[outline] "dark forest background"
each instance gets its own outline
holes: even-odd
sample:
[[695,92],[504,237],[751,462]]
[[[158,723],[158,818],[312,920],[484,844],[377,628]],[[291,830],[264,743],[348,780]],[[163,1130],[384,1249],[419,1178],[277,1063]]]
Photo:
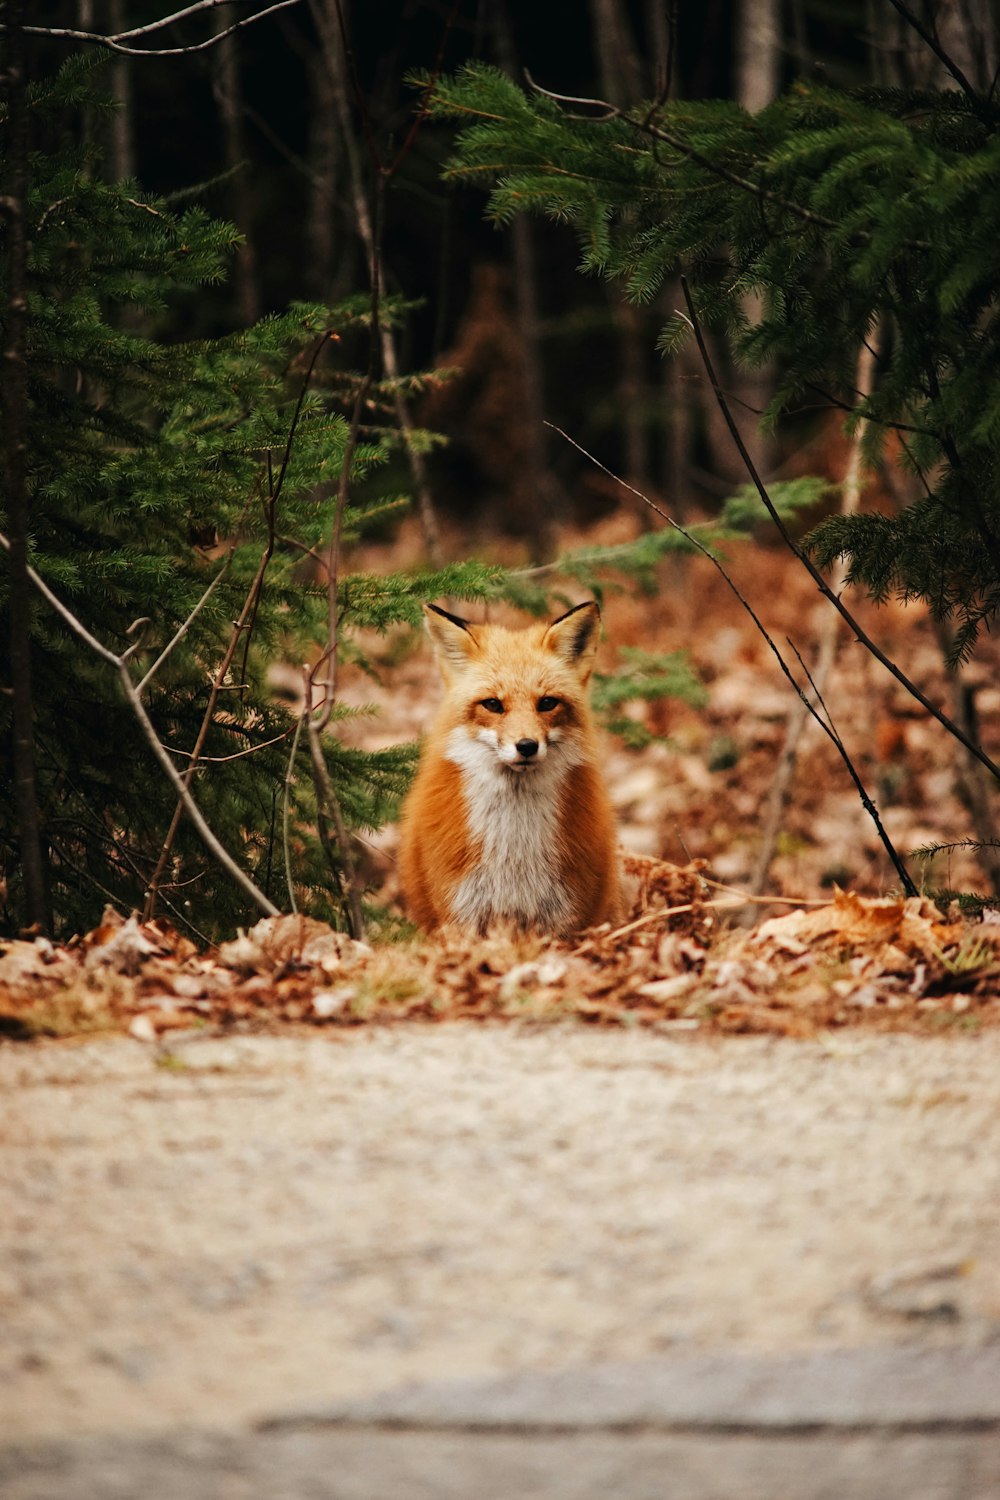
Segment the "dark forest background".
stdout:
[[[306,0],[236,32],[209,50],[168,57],[111,57],[106,81],[122,108],[106,132],[107,170],[177,204],[195,201],[236,224],[246,239],[227,286],[191,297],[164,331],[177,338],[223,333],[300,299],[332,302],[369,284],[350,171],[353,151],[371,190],[372,149],[387,161],[406,139],[421,98],[414,74],[454,71],[470,61],[485,61],[554,92],[630,105],[665,90],[671,99],[732,98],[756,111],[800,77],[846,87],[872,82],[931,88],[948,80],[942,65],[886,0],[792,0],[698,0],[532,4],[524,0],[412,0],[399,4]],[[462,524],[524,532],[544,552],[547,517],[585,520],[618,501],[575,452],[541,427],[542,416],[566,429],[630,482],[668,496],[679,515],[718,504],[744,476],[693,359],[665,361],[655,352],[656,336],[674,305],[631,306],[620,292],[577,276],[578,248],[570,231],[527,218],[499,230],[483,219],[484,196],[445,177],[454,132],[440,122],[424,120],[386,194],[383,254],[387,288],[414,303],[397,342],[401,370],[463,365],[466,377],[425,404],[421,417],[450,440],[430,461],[436,502]],[[944,43],[973,76],[988,70],[996,36],[988,5],[929,6]],[[44,24],[109,33],[165,15],[164,6],[86,1],[45,7]],[[179,24],[149,40],[159,48],[197,44],[251,9],[229,5]],[[727,372],[751,414],[766,405],[767,376]],[[783,452],[812,437],[817,413],[805,409],[783,434]],[[36,64],[53,67],[72,47],[70,41],[34,42]],[[341,15],[353,56],[342,54]]]

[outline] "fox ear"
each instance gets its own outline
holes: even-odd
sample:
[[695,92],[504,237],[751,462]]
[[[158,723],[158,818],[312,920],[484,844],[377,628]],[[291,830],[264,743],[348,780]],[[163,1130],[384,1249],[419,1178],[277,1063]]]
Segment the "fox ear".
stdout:
[[426,627],[431,638],[440,669],[446,682],[450,682],[455,675],[463,670],[472,656],[480,649],[469,622],[434,605],[424,604]]
[[582,683],[587,683],[591,674],[599,641],[600,610],[593,600],[575,607],[549,625],[543,638],[543,645],[560,657],[576,674]]

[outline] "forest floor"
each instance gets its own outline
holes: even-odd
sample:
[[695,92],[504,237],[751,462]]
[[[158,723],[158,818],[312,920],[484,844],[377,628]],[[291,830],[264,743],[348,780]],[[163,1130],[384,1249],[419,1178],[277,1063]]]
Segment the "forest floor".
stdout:
[[[609,594],[602,668],[613,672],[620,647],[688,652],[708,695],[699,708],[672,700],[634,707],[657,740],[635,752],[608,738],[606,774],[619,819],[630,905],[624,921],[565,942],[500,932],[472,944],[464,934],[407,938],[393,917],[368,945],[356,943],[305,916],[268,919],[214,949],[158,920],[144,926],[110,910],[98,930],[63,943],[16,941],[0,952],[0,1033],[25,1038],[124,1030],[147,1043],[191,1026],[251,1030],[291,1024],[348,1028],[379,1022],[467,1019],[650,1026],[671,1033],[762,1032],[801,1036],[838,1028],[963,1033],[1000,1024],[1000,912],[969,916],[945,892],[989,893],[991,847],[976,855],[969,836],[991,840],[994,793],[978,784],[967,755],[856,642],[843,640],[824,685],[825,702],[859,775],[879,806],[886,830],[924,895],[901,897],[898,877],[840,757],[810,719],[802,730],[784,800],[774,803],[783,752],[799,708],[764,642],[711,566],[697,559],[668,566],[658,595]],[[940,642],[922,609],[859,607],[866,625],[892,657],[942,705],[966,697],[986,751],[1000,756],[1000,677],[992,639],[958,681],[942,668]],[[379,663],[380,680],[347,670],[341,695],[356,708],[373,701],[377,712],[347,722],[357,742],[371,746],[410,741],[420,733],[439,696],[436,669],[421,635],[403,633],[366,643]],[[800,567],[780,553],[740,543],[730,559],[776,640],[790,639],[807,662],[818,660],[831,610]],[[390,913],[398,908],[395,825],[360,843],[368,881]],[[371,571],[403,564],[398,541],[391,556],[368,552]],[[931,844],[950,846],[925,862],[911,852]],[[748,894],[766,842],[771,855]]]
[[[160,1489],[139,1482],[136,1457],[67,1458],[31,1444],[233,1427],[386,1392],[403,1383],[620,1368],[667,1364],[683,1385],[693,1358],[932,1353],[974,1365],[1000,1342],[1000,924],[918,896],[905,901],[839,760],[807,726],[761,904],[733,896],[750,877],[788,723],[789,695],[734,603],[700,565],[680,569],[670,592],[608,600],[606,670],[620,644],[690,652],[709,689],[708,707],[657,706],[646,724],[670,740],[637,753],[611,748],[607,768],[630,861],[633,907],[626,922],[564,944],[508,935],[359,944],[305,917],[268,919],[217,948],[110,911],[99,929],[68,942],[12,941],[0,953],[0,1291],[4,1493],[20,1499],[328,1494],[315,1475],[299,1487],[254,1489],[247,1437],[214,1489],[193,1460]],[[832,713],[900,851],[969,834],[956,751],[855,645],[845,641],[825,692]],[[383,688],[347,678],[353,701],[379,700],[382,714],[356,731],[374,744],[414,737],[437,696],[430,653],[386,641]],[[472,1488],[445,1452],[436,1482],[344,1481],[343,1495],[661,1494],[661,1479],[589,1490],[498,1479],[505,1463],[492,1451]],[[813,659],[821,629],[812,590],[773,553],[744,553],[774,633]],[[865,616],[884,644],[942,702],[950,695],[933,632],[920,614],[891,609]],[[966,1476],[933,1488],[851,1487],[872,1470],[857,1453],[835,1489],[809,1488],[804,1455],[796,1495],[993,1495],[992,1480],[971,1488]],[[972,679],[986,748],[1000,749],[1000,699],[988,649]],[[931,866],[932,884],[987,890],[986,875],[962,847]],[[370,845],[371,873],[394,899],[393,830]],[[712,1488],[695,1454],[689,1495],[759,1493],[749,1485]],[[782,1493],[783,1447],[760,1494]],[[929,1474],[930,1450],[912,1450],[908,1475]],[[957,1418],[990,1445],[978,1408]],[[925,1380],[924,1414],[939,1397]]]

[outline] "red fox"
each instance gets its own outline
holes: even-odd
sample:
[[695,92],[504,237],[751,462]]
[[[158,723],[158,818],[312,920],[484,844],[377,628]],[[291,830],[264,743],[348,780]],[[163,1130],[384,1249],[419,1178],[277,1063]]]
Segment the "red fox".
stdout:
[[602,776],[587,691],[598,643],[600,612],[591,600],[552,622],[517,630],[471,623],[433,605],[425,606],[426,620],[445,685],[445,698],[428,734],[414,784],[402,810],[401,883],[410,914],[426,930],[451,922],[482,932],[495,920],[562,935],[617,917],[620,897],[614,818]]

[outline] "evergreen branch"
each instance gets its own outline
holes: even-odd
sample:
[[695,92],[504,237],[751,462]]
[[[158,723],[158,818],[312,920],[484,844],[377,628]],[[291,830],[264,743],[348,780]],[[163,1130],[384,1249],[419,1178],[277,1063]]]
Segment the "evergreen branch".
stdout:
[[[995,578],[1000,579],[1000,544],[987,522],[976,484],[967,484],[966,489],[967,500],[973,511],[977,531],[993,566]],[[951,431],[947,427],[939,441],[954,474],[961,475],[963,468],[962,459]],[[926,370],[929,394],[936,404],[941,404],[941,391],[936,369],[931,362]]]
[[[763,186],[732,172],[682,139],[645,120],[639,121],[622,112],[621,118],[643,134],[667,144],[715,176],[750,194],[762,204],[767,202],[818,228],[837,230],[841,228],[841,224]],[[932,250],[932,242],[920,240],[904,240],[904,244],[910,249]],[[857,230],[856,237],[868,242],[872,237],[869,231]]]
[[[857,415],[863,417],[864,421],[878,425],[899,433],[909,433],[930,437],[937,441],[941,441],[940,435],[930,428],[917,426],[889,418],[885,418],[844,401],[814,382],[810,381],[805,383],[805,388],[814,392],[833,408],[841,410],[851,416]],[[858,393],[865,400],[863,393]]]
[[620,108],[603,99],[578,96],[568,96],[547,89],[536,81],[528,68],[524,66],[523,71],[531,90],[555,102],[583,106],[601,110],[602,115],[571,116],[566,117],[583,119],[588,121],[623,117]]
[[639,490],[609,469],[554,423],[545,422],[612,479],[631,492],[684,537],[713,564],[753,623],[775,658],[782,673],[806,709],[837,749],[858,789],[864,806],[874,821],[878,835],[897,872],[908,895],[919,894],[904,864],[888,838],[874,805],[864,788],[841,740],[832,725],[828,724],[796,679],[775,642],[720,560],[694,536]]
[[642,134],[667,145],[717,177],[761,200],[769,202],[818,227],[831,230],[839,227],[838,223],[779,195],[761,185],[730,171],[680,137],[664,131],[662,127],[653,123],[649,115],[639,120],[625,110],[607,101],[558,95],[553,93],[531,80],[529,74],[529,81],[534,91],[553,100],[602,107],[605,112],[601,120],[620,120]]
[[987,848],[1000,849],[1000,840],[994,839],[980,839],[966,838],[959,840],[939,843],[931,842],[917,847],[911,850],[912,857],[920,859],[929,859],[940,853],[950,853],[960,849],[967,849],[973,851],[980,851]]
[[[100,642],[48,587],[36,571],[29,567],[27,571],[31,582],[71,630],[98,656],[117,671],[126,698],[154,755],[177,794],[179,803],[187,813],[210,853],[257,907],[269,915],[281,915],[279,910],[240,867],[218,840],[192,797],[185,779],[180,776],[160,740],[140,698],[128,669],[127,662]],[[12,547],[7,537],[0,533],[0,545],[9,553]]]
[[[796,201],[730,170],[719,161],[700,150],[682,137],[666,130],[654,120],[656,109],[649,110],[641,119],[628,111],[605,100],[561,95],[546,89],[528,76],[530,86],[535,93],[559,103],[569,103],[602,108],[603,116],[581,116],[576,118],[601,123],[617,120],[650,139],[665,144],[719,180],[724,181],[753,197],[761,205],[768,203],[788,213],[803,222],[828,231],[842,230],[842,222],[821,214]],[[934,248],[931,241],[907,239],[900,242],[908,248],[928,251]],[[554,163],[548,161],[539,171],[567,176],[581,175],[566,172]],[[872,231],[854,230],[854,237],[868,244],[873,238]],[[491,170],[480,163],[476,170]],[[463,108],[463,112],[472,114],[476,111]],[[654,158],[662,165],[654,150]],[[498,163],[492,170],[501,170]]]
[[199,0],[201,2],[158,22],[126,32],[110,35],[67,28],[24,26],[24,32],[51,38],[87,42],[127,56],[156,58],[178,56],[204,51],[215,46],[227,37],[277,11],[299,4],[301,0],[276,0],[264,9],[233,24],[201,42],[173,48],[135,48],[124,44],[119,38],[128,38],[160,29],[183,17],[198,11],[212,9],[233,0]]
[[749,475],[768,513],[786,545],[804,566],[821,592],[836,608],[857,639],[932,716],[1000,781],[1000,768],[945,712],[933,704],[917,685],[889,658],[864,630],[860,623],[830,586],[808,553],[793,538],[773,503],[739,431],[718,380],[693,303],[686,277],[682,275],[680,279],[700,354],[724,419]]

